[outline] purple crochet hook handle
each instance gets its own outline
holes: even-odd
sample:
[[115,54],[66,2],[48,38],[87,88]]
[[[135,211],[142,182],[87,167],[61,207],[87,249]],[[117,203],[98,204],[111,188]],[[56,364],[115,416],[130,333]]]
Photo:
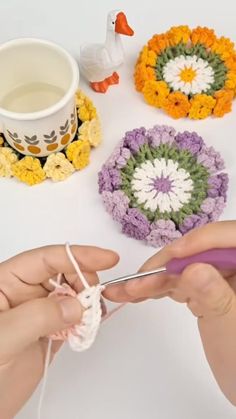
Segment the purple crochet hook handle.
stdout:
[[213,266],[219,270],[227,270],[236,269],[236,248],[225,248],[223,249],[213,249],[202,252],[188,257],[179,259],[175,258],[166,264],[166,271],[171,274],[179,274],[189,265],[196,263],[202,263],[209,264]]

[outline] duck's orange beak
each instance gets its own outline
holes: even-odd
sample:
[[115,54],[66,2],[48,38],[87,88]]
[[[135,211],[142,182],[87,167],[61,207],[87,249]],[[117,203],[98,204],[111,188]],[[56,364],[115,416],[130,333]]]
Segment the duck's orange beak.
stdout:
[[116,33],[125,35],[132,36],[134,33],[133,29],[130,27],[127,21],[127,19],[124,13],[123,12],[119,12],[117,16],[115,26],[115,31]]

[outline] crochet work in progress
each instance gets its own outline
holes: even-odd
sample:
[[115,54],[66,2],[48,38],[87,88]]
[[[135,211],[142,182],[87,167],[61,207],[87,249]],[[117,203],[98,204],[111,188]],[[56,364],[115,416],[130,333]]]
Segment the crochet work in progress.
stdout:
[[138,240],[144,240],[147,244],[157,247],[163,246],[178,238],[190,230],[201,225],[217,220],[225,207],[228,184],[228,174],[221,172],[224,167],[224,162],[219,153],[215,151],[213,147],[207,147],[203,139],[194,132],[176,133],[173,127],[156,125],[151,129],[140,128],[127,132],[99,173],[99,191],[102,197],[106,210],[112,215],[113,219],[121,224],[123,233]]
[[84,309],[84,312],[80,324],[57,333],[49,337],[48,347],[45,359],[44,373],[41,391],[38,408],[38,419],[41,419],[41,414],[45,391],[50,360],[52,341],[57,340],[68,341],[69,344],[72,350],[79,352],[85,351],[91,347],[95,340],[102,320],[106,320],[126,304],[121,304],[112,310],[102,318],[101,294],[105,287],[99,284],[92,286],[89,285],[71,251],[68,243],[67,242],[65,249],[70,260],[84,288],[84,290],[78,294],[66,283],[61,283],[62,274],[58,274],[57,281],[52,280],[51,278],[50,283],[54,285],[55,289],[49,296],[57,295],[70,296],[78,299]]
[[57,294],[63,296],[70,296],[78,299],[82,306],[85,310],[81,321],[79,325],[75,325],[68,329],[51,336],[52,340],[67,340],[72,350],[80,352],[86,350],[92,345],[96,337],[98,329],[100,325],[102,313],[101,304],[101,293],[104,288],[99,284],[95,286],[90,286],[85,278],[71,252],[69,245],[66,243],[66,252],[80,280],[84,287],[84,290],[78,294],[66,283],[60,284],[60,281],[54,282],[53,280],[49,281],[55,286],[55,291],[50,294],[50,296]]
[[137,91],[142,92],[147,103],[155,107],[163,109],[167,114],[176,119],[186,117],[193,119],[203,119],[211,115],[220,117],[231,111],[232,101],[236,94],[236,53],[234,44],[230,39],[222,37],[218,38],[212,29],[198,27],[192,30],[187,26],[173,27],[165,33],[154,35],[143,48],[136,63],[134,79]]
[[[53,152],[47,157],[43,157],[25,156],[11,147],[6,140],[4,136],[0,134],[0,177],[9,178],[14,178],[30,186],[42,183],[44,180],[49,179],[56,182],[65,180],[75,172],[81,170],[90,164],[90,159],[91,149],[95,147],[99,146],[102,137],[100,120],[98,116],[97,111],[92,102],[82,91],[78,91],[76,95],[76,110],[78,117],[78,127],[72,120],[71,132],[76,132],[75,137],[71,143],[67,145],[70,139],[70,128],[68,121],[63,132],[67,132],[62,139],[65,148],[59,152]],[[51,137],[43,140],[49,144],[50,150],[56,150],[58,146],[58,137],[54,130],[51,134],[44,137]],[[18,137],[16,146],[20,151],[21,141]],[[13,140],[17,134],[13,132],[12,136]]]
[[57,295],[71,296],[77,298],[85,310],[84,311],[80,324],[52,335],[49,339],[48,347],[45,359],[44,373],[38,409],[38,419],[41,419],[41,413],[46,386],[48,371],[50,360],[52,341],[55,340],[69,341],[68,342],[72,350],[80,352],[86,350],[92,345],[96,337],[101,321],[102,314],[101,303],[101,293],[103,288],[100,284],[90,287],[71,251],[69,244],[66,244],[66,252],[80,280],[84,287],[84,290],[78,294],[66,283],[61,284],[62,274],[59,274],[55,283],[54,279],[49,281],[55,286],[55,290],[48,296]]

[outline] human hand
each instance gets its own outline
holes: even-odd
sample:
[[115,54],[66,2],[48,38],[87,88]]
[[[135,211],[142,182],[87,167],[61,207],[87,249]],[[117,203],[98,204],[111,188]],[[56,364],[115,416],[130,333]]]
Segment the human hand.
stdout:
[[[82,316],[82,308],[77,299],[69,297],[56,297],[46,298],[53,288],[48,280],[59,273],[63,273],[66,280],[78,293],[82,287],[67,256],[64,246],[50,246],[23,253],[0,264],[0,334],[1,338],[0,353],[0,419],[12,419],[30,396],[36,387],[42,376],[43,372],[48,339],[44,337],[79,323]],[[118,256],[111,251],[93,247],[79,246],[72,246],[71,249],[89,283],[94,284],[98,282],[96,271],[104,270],[113,267],[118,261]],[[52,345],[52,359],[62,343],[55,341]]]
[[[119,284],[107,287],[104,293],[106,298],[116,302],[134,302],[165,297],[170,297],[178,302],[186,303],[196,317],[202,317],[206,310],[203,306],[203,301],[201,296],[200,301],[191,294],[203,291],[204,285],[208,280],[204,278],[212,272],[219,274],[212,266],[197,263],[186,268],[182,275],[172,275],[165,273],[150,276],[145,278],[132,280]],[[159,267],[164,267],[172,258],[182,258],[214,248],[236,247],[236,221],[224,222],[213,223],[192,231],[186,235],[165,247],[145,262],[139,270],[139,272],[143,272],[155,269]],[[234,272],[221,272],[222,276],[226,281],[221,281],[221,285],[230,293],[230,297],[235,297],[236,285],[236,268]]]
[[[121,285],[116,285],[108,287],[105,293],[106,298],[117,302],[125,301],[136,302],[151,298],[169,297],[178,302],[185,304],[198,319],[199,328],[206,356],[221,389],[232,403],[236,405],[236,275],[236,271],[220,272],[210,265],[204,264],[193,264],[185,269],[181,275],[172,275],[162,274],[137,280],[133,280]],[[167,246],[147,261],[140,270],[147,271],[163,266],[172,259],[186,257],[210,249],[236,247],[236,221],[228,221],[209,224],[193,231],[175,242]]]

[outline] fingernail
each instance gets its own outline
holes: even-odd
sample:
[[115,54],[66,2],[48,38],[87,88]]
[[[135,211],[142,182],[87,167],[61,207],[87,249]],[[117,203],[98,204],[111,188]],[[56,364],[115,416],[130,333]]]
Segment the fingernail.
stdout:
[[59,304],[60,305],[64,322],[70,324],[76,324],[80,322],[82,315],[82,308],[79,302],[76,298],[66,297],[67,298],[62,298],[58,300]]

